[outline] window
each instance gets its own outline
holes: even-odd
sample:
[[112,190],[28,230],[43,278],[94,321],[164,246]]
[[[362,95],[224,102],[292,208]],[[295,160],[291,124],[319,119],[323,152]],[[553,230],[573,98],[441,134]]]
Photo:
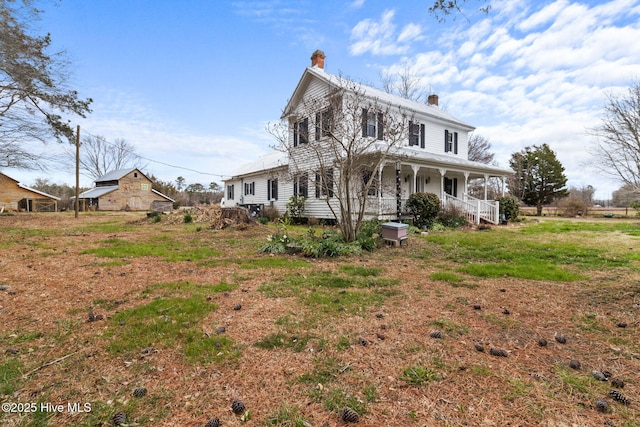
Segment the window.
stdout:
[[425,126],[426,125],[410,121],[409,124],[409,146],[420,146],[420,148],[425,148]]
[[304,119],[294,123],[294,127],[293,144],[295,148],[300,144],[308,144],[308,121],[309,123],[308,117]]
[[333,111],[331,107],[321,112],[316,113],[315,133],[315,139],[318,140],[323,136],[330,136],[333,130]]
[[371,111],[363,107],[362,112],[362,137],[372,137],[382,141],[383,138],[383,113],[379,112]]
[[450,132],[447,130],[445,130],[445,152],[453,152],[454,154],[458,154],[458,133],[456,132]]
[[318,172],[316,174],[315,184],[315,188],[316,198],[325,197],[333,197],[333,185],[334,181],[333,176],[333,168],[330,168],[325,171],[324,175]]
[[363,192],[366,187],[367,183],[373,178],[371,185],[367,190],[367,195],[370,196],[376,196],[378,193],[378,181],[377,176],[373,176],[373,172],[366,170],[362,172],[363,184]]
[[278,200],[278,178],[274,179],[268,180],[267,187],[267,192],[268,192],[267,196],[268,200]]
[[141,183],[141,190],[144,191],[148,191],[149,189],[149,184],[147,183]]
[[244,186],[244,195],[255,195],[255,182],[250,182],[252,183],[245,183]]
[[302,173],[294,177],[294,182],[293,195],[296,197],[301,197],[308,198],[308,173]]
[[233,200],[234,198],[234,185],[228,185],[227,188],[227,199],[229,200]]

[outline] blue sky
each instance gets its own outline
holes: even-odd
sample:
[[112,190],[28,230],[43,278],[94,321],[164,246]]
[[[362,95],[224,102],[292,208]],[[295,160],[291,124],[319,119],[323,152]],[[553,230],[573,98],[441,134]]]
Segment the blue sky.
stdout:
[[[588,151],[593,139],[586,131],[599,123],[607,93],[622,93],[640,77],[640,0],[586,1],[551,1],[489,0],[492,8],[488,15],[476,11],[483,1],[468,1],[463,14],[439,23],[428,11],[429,0],[357,0],[353,1],[269,0],[190,0],[62,0],[54,4],[45,3],[39,33],[51,33],[54,49],[65,49],[72,65],[72,85],[83,96],[95,99],[90,117],[73,121],[81,126],[81,134],[101,135],[111,141],[122,137],[147,159],[147,171],[168,182],[182,175],[188,184],[218,182],[239,166],[269,151],[276,141],[264,130],[268,123],[277,121],[315,49],[326,52],[326,70],[366,84],[381,87],[381,75],[409,67],[428,91],[438,94],[442,109],[477,127],[475,132],[490,140],[499,166],[507,167],[511,154],[529,145],[548,143],[565,167],[570,186],[594,185],[597,197],[606,198],[620,185],[597,174],[586,165],[593,160]],[[38,176],[69,185],[74,182],[73,170],[57,169],[49,172],[3,171],[29,186]],[[45,148],[50,154],[62,148],[52,143]],[[91,186],[91,180],[83,177],[80,185]]]

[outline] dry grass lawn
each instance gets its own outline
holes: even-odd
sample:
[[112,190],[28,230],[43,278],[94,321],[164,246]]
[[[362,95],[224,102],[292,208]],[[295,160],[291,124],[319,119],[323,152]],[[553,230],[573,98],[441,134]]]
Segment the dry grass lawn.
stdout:
[[[114,413],[125,412],[129,425],[162,426],[204,426],[210,418],[219,417],[223,426],[341,426],[340,411],[347,405],[360,412],[360,426],[640,426],[640,261],[608,268],[580,269],[585,278],[566,282],[529,280],[511,277],[479,278],[456,271],[461,262],[451,260],[443,247],[420,236],[411,237],[408,247],[386,247],[359,256],[316,260],[294,255],[273,256],[257,253],[274,226],[257,225],[213,230],[204,223],[187,224],[149,221],[141,213],[91,214],[75,219],[72,213],[0,216],[0,390],[1,426],[110,426]],[[602,236],[602,245],[623,245],[631,252],[640,253],[639,237],[612,233]],[[149,252],[109,257],[89,250],[130,245],[140,249],[147,242]],[[192,296],[194,302],[193,317],[183,317],[181,302]],[[228,410],[235,399],[243,400],[247,411],[239,416]],[[482,233],[504,233],[505,239],[516,238],[518,226]],[[621,404],[608,394],[614,388],[630,400],[630,405]],[[90,404],[90,412],[69,411],[74,403]],[[591,371],[608,371],[609,381],[597,381]],[[130,395],[136,387],[146,387],[147,395],[137,398]],[[41,404],[63,405],[63,412],[53,412]],[[491,349],[505,350],[509,357],[491,356]],[[141,332],[143,327],[156,328],[150,339]],[[607,402],[607,411],[597,410],[597,399]],[[623,379],[625,388],[615,388],[612,379]],[[569,368],[571,360],[580,361],[579,369]],[[555,340],[560,334],[566,338],[564,345]],[[441,339],[430,336],[439,330]]]

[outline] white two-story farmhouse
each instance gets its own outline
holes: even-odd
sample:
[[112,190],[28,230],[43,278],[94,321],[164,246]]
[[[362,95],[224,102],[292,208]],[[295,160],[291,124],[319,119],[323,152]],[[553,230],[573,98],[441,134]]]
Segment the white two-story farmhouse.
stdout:
[[432,192],[440,197],[444,206],[454,206],[465,212],[471,221],[478,222],[482,219],[494,223],[499,222],[497,202],[488,200],[479,200],[466,195],[469,180],[482,179],[486,183],[490,177],[500,177],[503,183],[510,170],[468,160],[468,136],[475,128],[438,108],[438,95],[430,95],[428,105],[406,99],[327,73],[324,69],[325,55],[321,50],[313,53],[311,66],[306,68],[282,115],[284,129],[278,149],[236,170],[230,179],[225,180],[225,206],[243,205],[256,210],[270,206],[284,213],[291,196],[305,197],[304,216],[309,218],[345,220],[339,216],[341,199],[349,196],[349,203],[358,207],[351,212],[359,212],[360,206],[366,218],[395,219],[404,206],[409,195],[415,192]]

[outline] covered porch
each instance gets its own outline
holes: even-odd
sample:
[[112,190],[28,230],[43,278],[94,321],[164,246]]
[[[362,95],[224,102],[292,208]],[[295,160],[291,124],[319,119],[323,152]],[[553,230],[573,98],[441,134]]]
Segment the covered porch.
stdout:
[[[505,195],[505,182],[508,171],[492,166],[473,162],[456,160],[458,164],[427,163],[398,159],[385,162],[377,172],[378,176],[376,190],[369,193],[367,204],[367,216],[374,217],[384,220],[398,219],[398,215],[403,216],[407,213],[406,204],[410,195],[417,192],[426,192],[433,193],[438,195],[444,208],[455,208],[464,214],[470,222],[478,224],[483,221],[495,224],[500,223],[499,210],[499,205],[497,201],[488,199],[488,183],[490,178],[498,178],[501,183],[501,195]],[[468,195],[469,180],[480,179],[484,184],[484,198],[476,198]]]

